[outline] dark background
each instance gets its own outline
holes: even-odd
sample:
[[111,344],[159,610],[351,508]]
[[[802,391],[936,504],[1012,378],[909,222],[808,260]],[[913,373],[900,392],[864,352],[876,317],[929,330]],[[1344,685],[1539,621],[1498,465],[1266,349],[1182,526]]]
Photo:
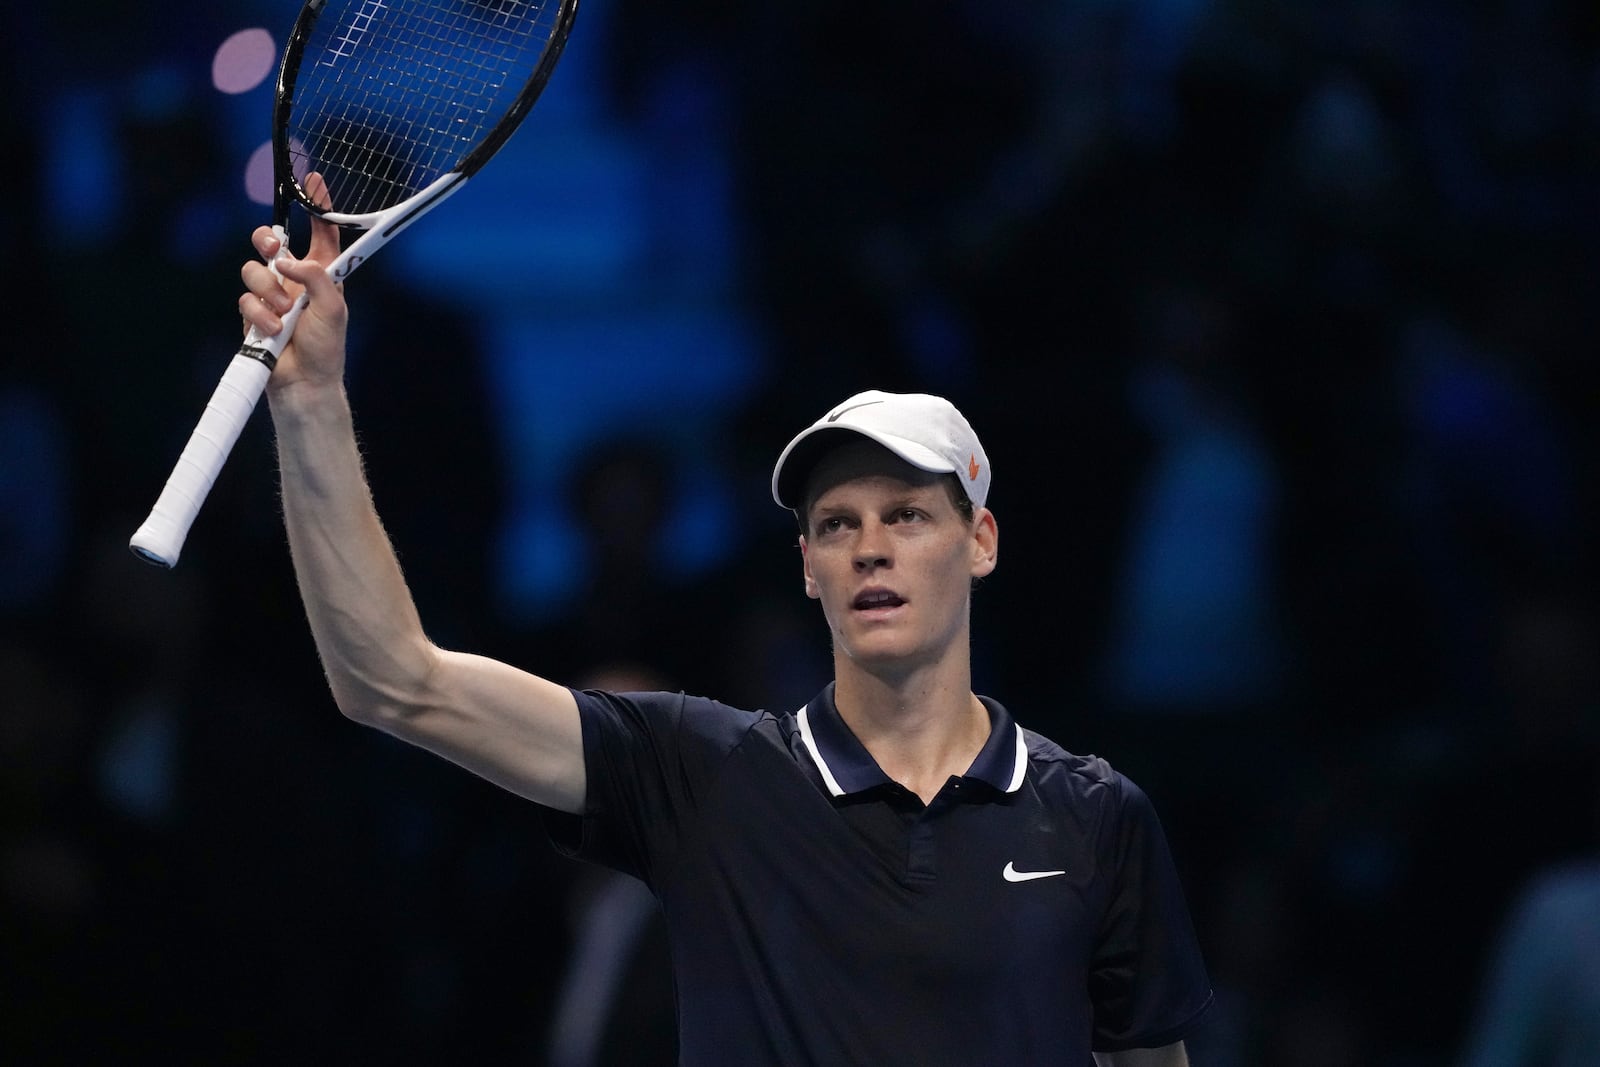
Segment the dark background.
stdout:
[[[1460,1055],[1500,925],[1530,877],[1600,848],[1596,291],[1600,226],[1600,10],[1591,2],[811,2],[587,0],[568,56],[526,127],[483,178],[353,277],[351,392],[378,502],[434,638],[574,683],[642,678],[776,711],[797,706],[827,679],[825,628],[801,589],[792,521],[767,498],[769,464],[792,433],[859,388],[944,392],[971,417],[993,460],[1003,564],[974,597],[976,686],[1070,750],[1104,754],[1154,796],[1183,871],[1221,1003],[1193,1047],[1196,1064],[1444,1065]],[[228,96],[211,86],[212,53],[238,28],[287,29],[294,6],[258,1],[187,10],[117,3],[13,10],[6,36],[6,322],[0,386],[0,1047],[11,1062],[547,1061],[552,1015],[592,884],[546,845],[533,807],[338,716],[324,688],[283,549],[267,418],[256,415],[171,574],[140,566],[125,549],[228,359],[247,233],[270,213],[245,195],[244,162],[267,134],[268,86]]]

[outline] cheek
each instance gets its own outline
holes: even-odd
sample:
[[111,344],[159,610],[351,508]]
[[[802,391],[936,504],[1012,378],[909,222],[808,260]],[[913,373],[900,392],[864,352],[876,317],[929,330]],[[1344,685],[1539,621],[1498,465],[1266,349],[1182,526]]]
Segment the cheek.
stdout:
[[927,576],[932,588],[936,589],[941,603],[952,610],[965,604],[968,598],[972,581],[972,558],[968,552],[962,550],[953,553],[940,564],[937,573],[931,573]]
[[804,578],[805,593],[810,598],[818,601],[827,615],[831,618],[835,607],[831,602],[837,600],[839,595],[836,591],[839,586],[838,582],[830,581],[826,558],[814,554],[809,558]]
[[840,608],[836,610],[836,606],[827,596],[823,595],[819,592],[814,598],[820,608],[828,631],[834,641],[838,641],[841,637],[839,620],[840,616],[839,612],[847,609]]

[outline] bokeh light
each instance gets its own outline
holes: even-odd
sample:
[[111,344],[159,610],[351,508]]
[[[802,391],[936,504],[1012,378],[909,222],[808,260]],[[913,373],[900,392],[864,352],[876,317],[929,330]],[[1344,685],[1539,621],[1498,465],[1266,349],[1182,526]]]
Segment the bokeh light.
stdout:
[[252,202],[267,205],[273,204],[273,175],[272,146],[270,140],[264,142],[253,151],[246,165],[244,177],[244,182],[247,195]]
[[[272,144],[270,140],[258,146],[252,153],[245,167],[244,182],[247,195],[252,202],[270,205],[274,202],[274,190],[275,176],[272,152]],[[304,146],[298,139],[290,138],[289,148],[295,180],[303,183],[308,172]]]
[[249,28],[234,33],[220,45],[213,59],[212,76],[215,87],[224,93],[239,94],[255,89],[271,72],[276,56],[276,45],[271,32],[261,28]]

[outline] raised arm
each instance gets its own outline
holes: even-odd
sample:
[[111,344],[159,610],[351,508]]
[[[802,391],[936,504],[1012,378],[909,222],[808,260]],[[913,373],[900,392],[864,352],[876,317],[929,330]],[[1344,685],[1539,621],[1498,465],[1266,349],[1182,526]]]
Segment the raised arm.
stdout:
[[[300,286],[310,292],[310,303],[268,383],[268,399],[278,442],[285,521],[298,584],[329,685],[341,712],[442,756],[522,796],[567,812],[581,812],[586,784],[577,706],[567,688],[488,658],[441,649],[427,639],[393,551],[374,508],[354,436],[352,418],[343,383],[346,307],[341,290],[320,267],[337,255],[337,229],[318,222],[305,260],[279,259],[282,284],[262,262],[245,265],[240,309],[246,320],[272,333]],[[278,249],[278,239],[264,226],[252,235],[256,250],[269,259]]]

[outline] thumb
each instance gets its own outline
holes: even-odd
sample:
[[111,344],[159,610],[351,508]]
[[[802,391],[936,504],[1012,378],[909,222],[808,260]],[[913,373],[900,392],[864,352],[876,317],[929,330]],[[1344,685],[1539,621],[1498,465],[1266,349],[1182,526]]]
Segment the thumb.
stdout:
[[275,264],[284,277],[303,286],[310,300],[315,304],[319,303],[326,307],[338,294],[336,283],[327,272],[323,263],[314,258],[296,259],[282,257]]

